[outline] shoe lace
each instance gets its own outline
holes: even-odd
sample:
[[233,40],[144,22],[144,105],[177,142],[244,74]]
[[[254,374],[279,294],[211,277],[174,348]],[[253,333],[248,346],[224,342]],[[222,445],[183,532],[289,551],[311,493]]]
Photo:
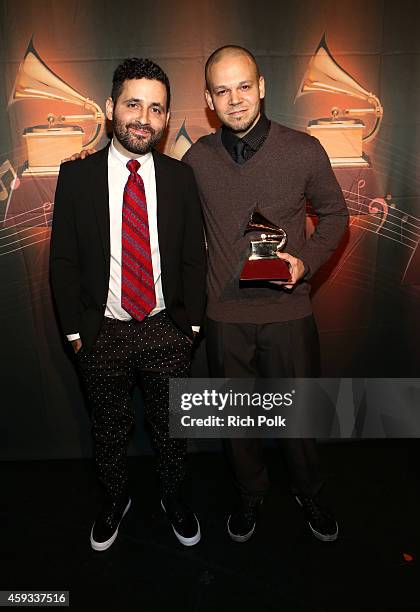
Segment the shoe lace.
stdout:
[[171,513],[171,518],[172,518],[174,522],[181,523],[185,522],[186,518],[186,517],[185,513],[184,513],[179,510],[176,510]]
[[191,513],[187,507],[177,501],[172,501],[172,503],[167,501],[166,510],[168,515],[172,521],[178,524],[182,524],[188,522],[188,517]]
[[311,497],[306,497],[302,499],[303,505],[309,515],[311,516],[313,520],[318,521],[322,520],[326,518],[326,513],[322,507]]
[[103,523],[109,527],[113,527],[115,523],[119,521],[123,513],[124,509],[121,504],[122,503],[112,502],[106,507],[104,509],[101,514],[101,518]]
[[246,520],[251,522],[255,520],[256,513],[261,501],[260,499],[254,500],[247,499],[243,499],[239,512],[243,515]]

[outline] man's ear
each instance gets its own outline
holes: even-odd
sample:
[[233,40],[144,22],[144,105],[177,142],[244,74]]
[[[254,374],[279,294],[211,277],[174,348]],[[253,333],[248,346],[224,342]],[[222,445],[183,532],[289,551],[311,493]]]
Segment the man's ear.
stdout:
[[106,101],[106,116],[108,120],[112,121],[113,119],[114,102],[113,101],[111,97],[108,97]]
[[168,125],[170,118],[170,111],[168,111],[166,115],[165,127],[168,127]]
[[208,107],[213,111],[214,111],[214,106],[210,92],[206,89],[204,93],[205,93],[205,96]]
[[265,80],[263,76],[261,75],[259,78],[259,84],[258,82],[259,91],[259,95],[260,99],[263,99],[265,96]]

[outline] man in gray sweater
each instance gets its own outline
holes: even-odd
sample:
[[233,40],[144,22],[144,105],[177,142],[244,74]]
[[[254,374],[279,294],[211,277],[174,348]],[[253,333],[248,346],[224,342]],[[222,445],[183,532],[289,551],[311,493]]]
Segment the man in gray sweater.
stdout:
[[[318,140],[269,120],[261,111],[261,102],[265,93],[265,84],[252,53],[242,47],[228,46],[215,50],[206,63],[206,100],[221,122],[223,128],[198,140],[182,159],[194,169],[204,213],[209,258],[207,348],[211,376],[262,378],[316,377],[320,375],[319,339],[310,301],[310,278],[336,249],[347,227],[348,215],[346,204],[326,154]],[[320,492],[323,482],[319,468],[315,441],[311,439],[283,439],[282,444],[290,474],[292,490],[313,535],[323,541],[334,541],[338,535],[338,526],[331,513],[320,504]],[[255,530],[259,507],[268,488],[268,474],[262,458],[261,440],[239,439],[229,440],[229,449],[240,494],[237,507],[229,515],[227,526],[230,537],[237,542],[247,541]],[[289,264],[291,280],[282,286],[271,283],[257,287],[244,286],[238,279],[249,249],[249,237],[244,236],[245,226],[256,203],[263,215],[287,231],[287,251],[279,256]],[[317,229],[308,241],[305,236],[306,203],[309,199],[318,217]]]

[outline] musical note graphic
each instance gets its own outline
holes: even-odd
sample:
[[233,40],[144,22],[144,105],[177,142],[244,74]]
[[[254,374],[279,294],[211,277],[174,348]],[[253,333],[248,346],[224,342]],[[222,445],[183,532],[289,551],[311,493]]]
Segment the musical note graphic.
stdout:
[[364,179],[359,179],[358,183],[357,184],[357,199],[359,210],[360,213],[361,209],[361,202],[360,195],[361,189],[365,188],[366,182]]
[[351,217],[350,225],[356,225],[368,232],[374,233],[393,241],[411,249],[415,249],[420,241],[420,219],[401,210],[394,204],[387,203],[393,197],[389,194],[384,198],[379,197],[371,198],[362,194],[361,191],[365,185],[362,179],[358,184],[356,192],[343,189],[343,192]]
[[[350,215],[349,230],[349,241],[339,260],[329,272],[328,277],[323,282],[322,292],[335,283],[349,287],[354,285],[359,292],[364,291],[372,292],[375,286],[375,291],[390,292],[395,280],[395,276],[390,275],[387,270],[377,268],[374,264],[374,260],[368,262],[366,257],[360,258],[357,253],[371,235],[390,241],[397,247],[401,247],[406,251],[408,262],[405,271],[401,270],[401,284],[415,284],[420,285],[420,219],[399,208],[392,200],[392,194],[387,194],[383,197],[369,197],[363,193],[366,183],[362,178],[355,185],[354,189],[342,189]],[[373,286],[373,278],[377,280]]]
[[408,215],[406,214],[404,214],[401,219],[400,221],[401,225],[401,230],[400,232],[401,238],[402,241],[405,229],[405,225],[408,221]]
[[12,179],[9,184],[10,191],[18,188],[20,184],[20,181],[10,161],[7,160],[1,164],[0,169],[0,201],[4,201],[8,199],[9,191],[3,179],[9,171],[12,175]]
[[369,201],[369,213],[376,217],[376,216],[381,215],[381,219],[379,225],[377,226],[376,233],[378,233],[383,226],[386,221],[388,214],[388,205],[384,198],[375,198]]
[[52,218],[51,214],[53,205],[53,202],[45,202],[43,205],[43,209],[45,224],[46,227],[50,226],[52,222]]
[[[51,227],[53,215],[53,202],[44,202],[41,206],[35,207],[25,212],[16,214],[8,219],[14,223],[0,229],[0,257],[14,253],[49,240],[50,236],[49,228]],[[28,225],[28,217],[31,221]]]

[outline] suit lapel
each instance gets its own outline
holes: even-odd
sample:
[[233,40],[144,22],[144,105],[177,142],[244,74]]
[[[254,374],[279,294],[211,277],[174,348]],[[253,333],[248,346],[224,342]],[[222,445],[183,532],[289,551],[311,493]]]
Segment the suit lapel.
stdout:
[[171,207],[170,209],[171,197],[173,200],[173,185],[169,179],[168,174],[165,168],[165,161],[164,156],[157,151],[153,150],[153,155],[155,170],[156,189],[157,199],[157,222],[158,230],[159,248],[161,259],[165,259],[166,247],[169,231],[168,226]]
[[92,186],[92,199],[97,221],[103,249],[106,266],[109,267],[110,257],[110,231],[109,208],[108,171],[108,155],[109,145],[98,152],[95,161],[97,163],[91,165],[89,181]]

